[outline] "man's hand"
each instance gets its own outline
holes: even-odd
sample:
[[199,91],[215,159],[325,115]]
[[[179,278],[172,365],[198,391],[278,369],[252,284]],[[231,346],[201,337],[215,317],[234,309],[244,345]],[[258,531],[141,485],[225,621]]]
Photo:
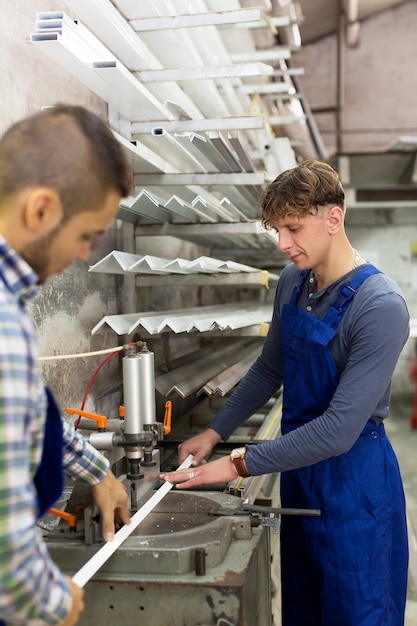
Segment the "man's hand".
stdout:
[[188,469],[175,471],[161,474],[161,479],[176,484],[176,489],[187,489],[196,487],[200,485],[208,485],[231,481],[237,479],[239,476],[235,467],[229,456],[225,456],[214,461],[202,465],[193,470]]
[[128,509],[128,495],[125,487],[115,476],[110,469],[104,479],[99,483],[92,487],[92,491],[95,502],[99,508],[102,516],[103,536],[106,541],[110,541],[114,538],[115,528],[114,520],[116,519],[120,524],[128,524],[131,522]]
[[200,464],[206,456],[210,453],[213,448],[221,439],[220,435],[211,428],[207,428],[205,431],[185,441],[178,446],[178,461],[180,465],[186,458],[190,454],[194,455],[193,456],[192,466],[196,466]]
[[73,582],[71,578],[67,577],[67,581],[69,585],[72,596],[72,606],[71,611],[65,620],[58,625],[61,626],[73,626],[78,622],[80,614],[85,608],[83,598],[84,594],[84,590],[78,586]]

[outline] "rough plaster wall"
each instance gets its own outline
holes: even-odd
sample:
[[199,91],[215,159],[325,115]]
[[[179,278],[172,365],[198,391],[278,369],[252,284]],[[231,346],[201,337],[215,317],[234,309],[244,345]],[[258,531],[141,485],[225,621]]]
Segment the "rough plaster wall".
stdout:
[[[4,131],[10,124],[27,115],[39,111],[42,106],[62,102],[83,105],[106,118],[107,114],[106,104],[46,56],[37,48],[29,43],[29,36],[34,30],[36,11],[63,10],[63,2],[48,0],[0,0],[2,23],[0,78],[0,132]],[[87,264],[80,263],[67,270],[61,275],[48,280],[29,307],[37,328],[41,355],[73,353],[102,348],[103,340],[91,341],[91,324],[97,322],[97,315],[110,310],[115,311],[115,294],[113,281],[94,280],[87,273]],[[97,363],[97,359],[58,361],[42,366],[46,382],[52,388],[62,406],[70,405],[79,407],[88,379]],[[112,249],[111,237],[106,242],[107,247]]]
[[[400,135],[417,134],[417,109],[415,105],[415,96],[417,88],[417,77],[414,66],[417,55],[417,0],[412,0],[391,10],[385,11],[363,22],[360,28],[359,47],[345,49],[344,91],[342,151],[346,152],[383,150]],[[312,109],[336,106],[336,75],[337,45],[335,37],[327,37],[321,41],[304,47],[294,55],[294,65],[305,67],[305,75],[300,78],[302,89]],[[323,135],[324,142],[331,155],[336,151],[335,132],[335,118],[332,113],[316,114],[315,120]]]

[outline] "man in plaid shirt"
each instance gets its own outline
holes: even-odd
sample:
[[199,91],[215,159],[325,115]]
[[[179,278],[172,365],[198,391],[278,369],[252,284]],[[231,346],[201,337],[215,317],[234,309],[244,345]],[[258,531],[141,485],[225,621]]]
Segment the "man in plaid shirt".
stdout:
[[65,473],[92,486],[94,498],[102,513],[104,538],[113,539],[115,515],[120,523],[129,523],[126,491],[110,470],[108,461],[63,420],[51,394],[44,386],[39,371],[34,327],[25,310],[25,302],[36,293],[36,287],[53,274],[61,271],[74,259],[86,260],[96,237],[110,226],[117,212],[121,197],[128,195],[131,187],[131,171],[122,148],[109,129],[97,116],[79,106],[58,105],[25,119],[11,127],[0,140],[0,625],[38,623],[73,626],[83,608],[83,590],[62,574],[50,558],[37,525],[37,520],[59,497]]

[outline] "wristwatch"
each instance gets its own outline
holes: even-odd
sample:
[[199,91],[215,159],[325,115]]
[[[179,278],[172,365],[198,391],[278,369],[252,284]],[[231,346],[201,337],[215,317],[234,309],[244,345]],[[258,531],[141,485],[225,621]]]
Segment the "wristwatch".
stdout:
[[246,454],[246,447],[240,447],[232,450],[230,457],[231,460],[235,466],[240,477],[246,478],[250,476],[250,474],[248,471],[245,460]]

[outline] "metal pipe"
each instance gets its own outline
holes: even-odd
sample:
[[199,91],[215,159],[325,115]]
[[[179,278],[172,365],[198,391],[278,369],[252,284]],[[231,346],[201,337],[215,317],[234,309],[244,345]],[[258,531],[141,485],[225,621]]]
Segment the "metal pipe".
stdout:
[[140,381],[140,410],[142,418],[141,419],[142,424],[152,424],[156,422],[155,397],[155,381],[154,354],[146,348],[143,348],[139,354],[141,362]]
[[345,48],[345,17],[343,4],[343,0],[338,0],[337,38],[336,40],[337,48],[336,95],[336,112],[335,116],[336,126],[336,150],[337,154],[341,154],[343,150],[343,141],[342,137],[343,131],[343,120],[342,116],[344,105],[344,86]]

